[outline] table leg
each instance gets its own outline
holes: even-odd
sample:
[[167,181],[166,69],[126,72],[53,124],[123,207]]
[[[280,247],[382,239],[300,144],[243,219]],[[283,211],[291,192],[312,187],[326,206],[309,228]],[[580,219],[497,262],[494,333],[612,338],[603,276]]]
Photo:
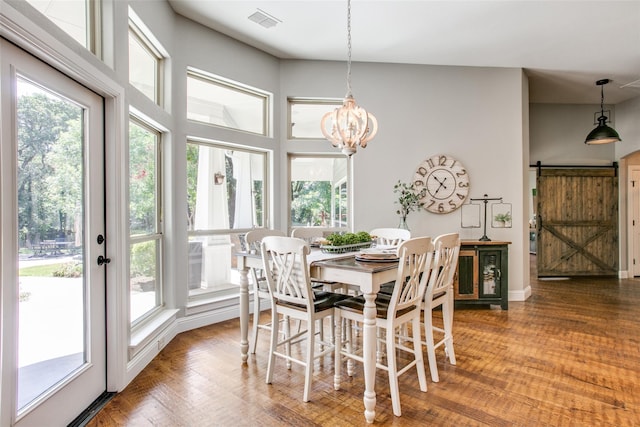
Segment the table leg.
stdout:
[[364,371],[365,389],[363,401],[365,408],[364,415],[368,423],[373,423],[375,416],[376,397],[375,388],[376,354],[376,308],[375,304],[376,294],[372,293],[367,293],[363,295],[365,299],[363,331],[363,359]]
[[249,307],[248,276],[248,267],[240,268],[240,296],[240,334],[241,332],[240,345],[242,363],[247,363],[249,346],[248,339]]

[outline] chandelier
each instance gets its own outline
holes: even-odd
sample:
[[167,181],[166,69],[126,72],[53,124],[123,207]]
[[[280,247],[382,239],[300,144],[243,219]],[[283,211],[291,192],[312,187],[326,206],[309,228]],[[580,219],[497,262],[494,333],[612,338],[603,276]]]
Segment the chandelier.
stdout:
[[[343,153],[350,156],[357,152],[357,146],[365,148],[368,142],[374,137],[377,132],[377,119],[363,108],[357,105],[352,93],[351,86],[351,0],[348,0],[347,15],[348,52],[347,71],[347,92],[343,101],[343,105],[331,112],[326,113],[321,120],[321,130],[326,139],[330,141],[334,147],[339,147]],[[330,119],[330,129],[327,125]]]

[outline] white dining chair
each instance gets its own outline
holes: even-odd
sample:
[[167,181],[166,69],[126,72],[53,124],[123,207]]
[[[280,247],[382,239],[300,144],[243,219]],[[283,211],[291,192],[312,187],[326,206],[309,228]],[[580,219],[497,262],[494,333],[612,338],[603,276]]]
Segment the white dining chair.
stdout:
[[[460,239],[458,233],[451,233],[438,236],[434,239],[435,252],[431,274],[425,294],[423,307],[424,311],[424,334],[426,340],[422,343],[426,346],[432,382],[439,382],[439,377],[436,356],[436,349],[444,345],[445,357],[452,365],[456,365],[456,361],[453,342],[454,291],[453,284],[458,262],[460,247]],[[433,310],[440,306],[442,310],[442,328],[433,324]],[[438,333],[442,338],[436,341],[434,332]]]
[[[336,229],[317,227],[298,227],[292,229],[291,236],[296,238],[300,238],[306,241],[310,246],[319,240],[336,231]],[[354,285],[350,285],[340,282],[319,280],[317,279],[312,279],[312,285],[315,287],[321,287],[325,290],[333,292],[351,293],[356,296],[359,292],[359,287]]]
[[[309,401],[314,365],[314,360],[334,351],[334,344],[323,339],[322,334],[317,338],[316,323],[334,317],[334,303],[349,296],[347,295],[315,290],[311,286],[307,258],[310,251],[309,245],[303,240],[298,238],[270,236],[262,239],[261,250],[268,287],[273,299],[272,310],[272,328],[266,380],[268,384],[272,383],[276,357],[284,358],[288,363],[287,367],[290,368],[290,362],[305,366],[305,376],[303,402]],[[278,319],[280,315],[304,322],[306,329],[292,334],[289,327],[289,322],[283,322],[285,329],[284,337],[280,339]],[[306,355],[303,359],[292,356],[291,345],[301,340],[306,340]]]
[[368,233],[372,236],[375,236],[376,240],[376,244],[381,245],[397,246],[402,242],[411,238],[411,233],[409,230],[398,228],[375,228]]
[[[426,393],[427,384],[420,333],[421,329],[421,308],[433,255],[433,245],[430,237],[419,237],[402,242],[397,250],[399,261],[398,271],[393,292],[390,296],[379,295],[375,301],[377,311],[376,326],[380,330],[386,347],[386,364],[381,360],[376,363],[376,368],[386,370],[388,374],[394,416],[401,416],[400,395],[398,377],[415,366],[417,372],[420,390]],[[352,328],[346,328],[347,332],[346,342],[342,342],[340,333],[336,330],[335,370],[334,388],[340,390],[342,357],[347,357],[347,375],[353,376],[353,360],[363,362],[362,348],[354,346]],[[342,319],[363,324],[365,299],[361,296],[349,298],[336,303],[335,319],[336,325],[340,325]],[[411,360],[401,366],[396,355],[397,349],[411,355]],[[410,341],[397,339],[396,331],[402,328],[411,334]],[[410,328],[402,327],[411,324]]]
[[[272,303],[265,276],[262,269],[251,268],[249,272],[253,286],[254,293],[253,298],[253,302],[252,335],[249,349],[251,354],[255,354],[256,350],[258,335],[260,330],[264,330],[271,331],[271,321],[261,324],[259,320],[261,309],[261,300],[266,300]],[[259,254],[260,248],[260,244],[263,238],[269,236],[285,236],[285,233],[279,230],[262,228],[251,230],[245,235],[246,249],[251,252],[252,250]]]

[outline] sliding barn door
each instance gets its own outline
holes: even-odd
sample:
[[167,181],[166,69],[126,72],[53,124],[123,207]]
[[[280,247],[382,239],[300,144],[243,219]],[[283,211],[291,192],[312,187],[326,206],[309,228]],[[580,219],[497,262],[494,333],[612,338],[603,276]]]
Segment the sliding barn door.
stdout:
[[538,236],[537,259],[538,277],[563,276],[616,276],[618,271],[618,179],[616,166],[611,168],[557,169],[538,168],[537,181]]

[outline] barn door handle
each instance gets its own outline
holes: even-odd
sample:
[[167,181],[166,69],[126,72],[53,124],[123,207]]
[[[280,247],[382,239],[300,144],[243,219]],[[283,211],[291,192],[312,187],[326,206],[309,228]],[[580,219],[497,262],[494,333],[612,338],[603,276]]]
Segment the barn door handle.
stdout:
[[100,255],[97,259],[97,264],[100,266],[104,264],[108,264],[112,261],[111,260],[110,258],[105,258],[104,256]]

